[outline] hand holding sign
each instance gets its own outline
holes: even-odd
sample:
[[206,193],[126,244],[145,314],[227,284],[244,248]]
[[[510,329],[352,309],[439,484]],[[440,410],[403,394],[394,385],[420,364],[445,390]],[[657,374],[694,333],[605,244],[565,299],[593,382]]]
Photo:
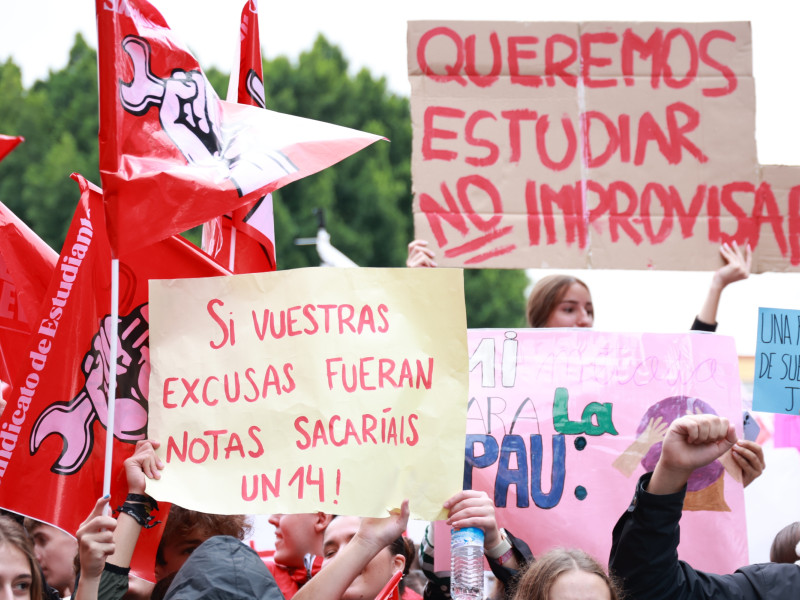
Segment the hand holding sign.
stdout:
[[762,447],[758,443],[748,440],[740,440],[732,447],[730,452],[733,459],[742,472],[742,482],[744,487],[748,486],[750,483],[761,475],[766,466]]

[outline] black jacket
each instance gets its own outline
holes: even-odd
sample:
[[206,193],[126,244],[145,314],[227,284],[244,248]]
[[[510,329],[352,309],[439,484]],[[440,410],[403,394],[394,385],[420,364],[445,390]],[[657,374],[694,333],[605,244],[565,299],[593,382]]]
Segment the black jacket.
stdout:
[[793,564],[764,563],[742,567],[732,574],[719,575],[697,571],[685,562],[678,560],[677,549],[680,537],[679,521],[681,516],[685,491],[668,495],[653,495],[646,492],[651,474],[645,474],[638,482],[633,501],[614,528],[609,565],[610,571],[622,580],[627,600],[697,600],[711,599],[720,600],[785,600],[800,599],[800,566]]
[[237,539],[227,536],[216,536],[207,540],[197,548],[176,575],[165,596],[165,600],[285,600],[273,577],[257,553]]

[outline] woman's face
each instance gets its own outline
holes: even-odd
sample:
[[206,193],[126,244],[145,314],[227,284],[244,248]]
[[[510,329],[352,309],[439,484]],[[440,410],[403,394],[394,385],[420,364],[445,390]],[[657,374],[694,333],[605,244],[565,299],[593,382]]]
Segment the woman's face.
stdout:
[[555,581],[550,590],[548,600],[610,600],[611,596],[608,585],[599,575],[576,569],[562,573]]
[[297,568],[302,567],[305,554],[312,550],[309,546],[314,545],[308,540],[314,540],[318,534],[314,526],[317,520],[317,513],[309,513],[305,514],[271,514],[268,522],[275,527],[275,550],[274,559],[277,564]]
[[[405,561],[404,557],[399,555],[393,555],[388,547],[382,550],[371,560],[354,580],[342,596],[342,600],[373,600],[386,584],[395,572],[403,569]],[[326,529],[323,544],[324,567],[347,545],[357,532],[361,521],[359,517],[344,516],[333,519]]]
[[2,543],[0,547],[0,600],[30,600],[30,591],[33,581],[30,562],[24,553],[16,547],[8,543]]
[[577,327],[592,327],[594,315],[591,297],[588,289],[579,283],[575,282],[571,284],[559,302],[550,314],[544,326],[549,328],[558,327],[572,328]]

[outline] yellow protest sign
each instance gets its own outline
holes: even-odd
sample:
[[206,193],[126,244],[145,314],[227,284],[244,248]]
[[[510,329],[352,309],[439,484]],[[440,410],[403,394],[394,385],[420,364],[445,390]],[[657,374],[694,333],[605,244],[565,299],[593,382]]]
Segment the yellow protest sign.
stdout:
[[468,392],[466,330],[462,270],[451,269],[309,269],[211,278],[150,281],[150,438],[162,442],[158,453],[166,465],[162,480],[147,484],[154,496],[191,509],[217,513],[328,512],[380,517],[407,497],[417,518],[442,518],[441,503],[461,487]]

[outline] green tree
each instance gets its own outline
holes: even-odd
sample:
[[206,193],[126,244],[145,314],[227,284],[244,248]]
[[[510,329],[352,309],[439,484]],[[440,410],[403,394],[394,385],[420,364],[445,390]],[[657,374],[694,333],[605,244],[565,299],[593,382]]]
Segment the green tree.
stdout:
[[[264,64],[265,89],[268,108],[371,132],[387,137],[391,142],[379,142],[327,170],[289,185],[274,194],[277,262],[280,269],[320,264],[314,248],[293,246],[294,238],[314,236],[316,230],[315,208],[325,210],[326,224],[334,245],[361,266],[402,266],[405,262],[407,245],[413,236],[410,159],[412,134],[408,99],[388,92],[384,78],[375,79],[365,69],[352,76],[348,75],[348,64],[339,49],[319,36],[310,51],[302,53],[295,65],[282,56]],[[529,281],[523,272],[514,270],[465,270],[465,293],[469,327],[517,327],[524,324],[524,291]]]
[[99,185],[98,152],[98,116],[96,52],[88,46],[82,36],[77,34],[67,64],[59,71],[51,71],[47,79],[36,82],[29,91],[22,88],[19,68],[10,61],[0,67],[0,133],[25,136],[25,141],[0,164],[0,199],[55,249],[60,249],[79,197],[78,186],[68,178],[72,172],[79,172]]
[[[408,242],[413,238],[410,161],[411,147],[409,99],[389,92],[384,78],[375,78],[365,69],[352,76],[341,50],[320,36],[309,51],[302,53],[295,63],[282,56],[264,63],[266,101],[269,109],[376,133],[392,141],[380,141],[331,168],[287,186],[274,194],[278,268],[286,269],[320,264],[314,247],[296,247],[294,238],[314,236],[318,225],[314,210],[323,208],[333,243],[361,266],[403,266]],[[79,196],[76,184],[68,176],[75,170],[99,185],[97,133],[98,127],[96,52],[77,34],[66,66],[26,90],[22,85],[20,69],[10,60],[0,64],[0,133],[25,136],[26,140],[0,164],[0,199],[56,249],[60,248]],[[464,274],[469,327],[513,327],[521,324],[524,310],[523,291],[528,281],[521,271],[470,270]],[[226,94],[228,75],[214,68],[205,73],[221,98]],[[192,239],[199,242],[199,230],[192,231]]]
[[411,143],[408,100],[388,92],[385,79],[375,79],[364,69],[353,77],[348,75],[348,65],[340,50],[319,36],[311,50],[302,54],[294,65],[282,57],[266,62],[264,68],[266,101],[269,109],[372,132],[389,138],[391,143],[380,141],[329,169],[283,188],[275,194],[276,248],[279,268],[292,268],[319,264],[313,248],[294,247],[294,238],[314,236],[317,226],[314,209],[324,210],[327,226],[336,246],[357,263],[364,266],[396,266],[404,263],[406,245],[411,237],[410,147]]

